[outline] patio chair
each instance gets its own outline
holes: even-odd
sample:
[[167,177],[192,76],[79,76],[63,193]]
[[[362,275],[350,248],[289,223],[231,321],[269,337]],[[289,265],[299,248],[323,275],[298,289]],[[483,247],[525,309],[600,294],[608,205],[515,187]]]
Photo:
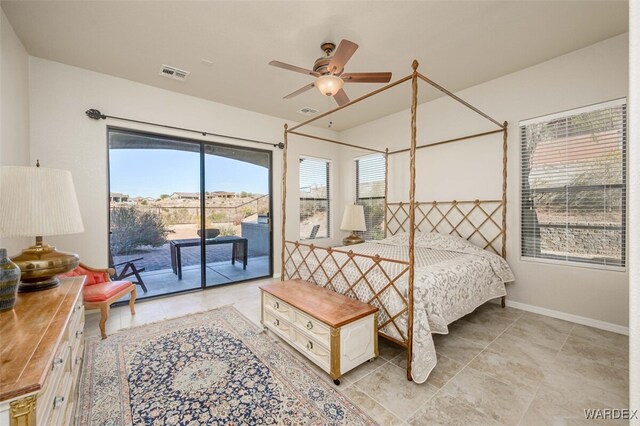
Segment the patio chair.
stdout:
[[[111,251],[109,251],[109,266],[113,271],[111,278],[115,281],[119,281],[124,280],[135,275],[136,281],[131,281],[135,284],[140,285],[144,293],[146,293],[147,289],[140,274],[145,271],[145,267],[139,267],[134,263],[140,261],[145,258],[143,257],[132,259],[115,264],[113,258]],[[125,265],[118,273],[118,267]]]
[[315,239],[319,230],[320,226],[321,225],[318,224],[314,225],[310,234],[309,239]]
[[106,328],[106,322],[109,316],[110,305],[127,294],[130,294],[129,304],[131,315],[135,315],[136,286],[130,281],[112,281],[109,276],[115,274],[112,268],[103,269],[90,267],[81,263],[75,269],[65,274],[60,277],[86,276],[83,291],[83,299],[85,309],[100,309],[101,315],[99,326],[102,339],[107,339]]

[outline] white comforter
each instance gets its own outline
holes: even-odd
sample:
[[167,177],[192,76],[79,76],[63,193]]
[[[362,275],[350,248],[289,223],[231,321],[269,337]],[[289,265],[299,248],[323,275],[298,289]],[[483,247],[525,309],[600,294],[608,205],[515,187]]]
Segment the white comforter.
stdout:
[[[415,245],[414,317],[412,371],[413,380],[418,383],[426,381],[437,362],[432,333],[448,334],[448,324],[471,312],[486,301],[506,295],[505,283],[515,280],[512,272],[506,262],[501,257],[480,248],[459,237],[434,233],[416,233]],[[307,247],[300,247],[300,253],[295,252],[286,266],[288,278],[301,278],[324,286],[330,276],[334,291],[369,302],[374,295],[371,287],[377,293],[404,269],[406,265],[382,261],[383,272],[375,265],[373,260],[356,256],[351,259],[347,254],[335,253],[325,259],[322,251],[309,255]],[[399,234],[386,239],[337,249],[392,259],[404,260],[408,259],[408,234]],[[392,285],[381,293],[382,303],[375,299],[370,303],[380,308],[379,319],[381,323],[401,312],[406,306],[397,291],[407,294],[408,272],[396,282],[397,290]],[[404,313],[396,321],[397,327],[392,322],[380,330],[401,341],[406,334],[408,314]],[[362,272],[370,271],[366,276],[371,286],[361,279]]]

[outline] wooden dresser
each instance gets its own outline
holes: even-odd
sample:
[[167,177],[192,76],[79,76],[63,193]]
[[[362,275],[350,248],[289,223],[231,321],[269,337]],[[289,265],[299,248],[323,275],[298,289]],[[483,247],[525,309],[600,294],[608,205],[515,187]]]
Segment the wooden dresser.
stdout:
[[78,389],[84,346],[84,308],[82,302],[82,289],[85,277],[62,278],[60,287],[38,292],[19,294],[14,310],[0,313],[0,426],[29,425],[67,425],[73,422],[77,404]]
[[301,280],[292,280],[260,286],[262,303],[261,320],[263,325],[290,344],[309,359],[329,374],[336,385],[340,384],[339,377],[357,366],[378,356],[377,324],[378,308]]

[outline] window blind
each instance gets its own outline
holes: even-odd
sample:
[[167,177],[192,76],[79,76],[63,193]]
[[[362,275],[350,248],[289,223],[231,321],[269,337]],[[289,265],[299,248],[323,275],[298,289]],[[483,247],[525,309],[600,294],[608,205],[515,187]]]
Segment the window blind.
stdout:
[[300,240],[305,240],[319,238],[330,238],[330,161],[308,157],[300,157]]
[[623,100],[618,100],[520,123],[521,158],[521,255],[526,258],[547,259],[586,264],[625,267],[626,207],[626,106]]
[[383,155],[376,154],[371,156],[364,157],[356,160],[356,204],[362,205],[364,209],[365,221],[367,230],[359,233],[364,239],[369,240],[380,239],[384,238],[384,212],[385,160]]

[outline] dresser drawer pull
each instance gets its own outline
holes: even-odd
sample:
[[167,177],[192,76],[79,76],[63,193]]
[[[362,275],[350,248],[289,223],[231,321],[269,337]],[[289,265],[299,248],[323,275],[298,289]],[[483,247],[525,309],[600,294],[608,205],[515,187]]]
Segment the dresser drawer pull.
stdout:
[[279,326],[280,324],[279,319],[275,319],[274,321],[274,325]]
[[79,305],[74,308],[74,312],[76,312],[80,310],[82,306],[80,305]]
[[279,302],[276,301],[273,305],[273,306],[275,309],[279,309],[280,307]]
[[306,324],[306,328],[309,330],[311,330],[313,327],[313,323],[310,321]]
[[82,357],[77,357],[76,360],[75,364],[76,362],[76,366],[77,365],[81,363],[83,359]]
[[76,338],[80,338],[83,334],[83,331],[82,330],[78,330],[77,332],[76,330]]
[[52,368],[54,368],[54,369],[59,366],[63,364],[64,362],[63,358],[58,358],[54,360],[52,364]]
[[54,399],[53,404],[53,408],[56,409],[60,407],[63,403],[65,399],[64,396],[56,396]]
[[309,351],[313,350],[313,342],[309,341],[308,342],[306,346]]

